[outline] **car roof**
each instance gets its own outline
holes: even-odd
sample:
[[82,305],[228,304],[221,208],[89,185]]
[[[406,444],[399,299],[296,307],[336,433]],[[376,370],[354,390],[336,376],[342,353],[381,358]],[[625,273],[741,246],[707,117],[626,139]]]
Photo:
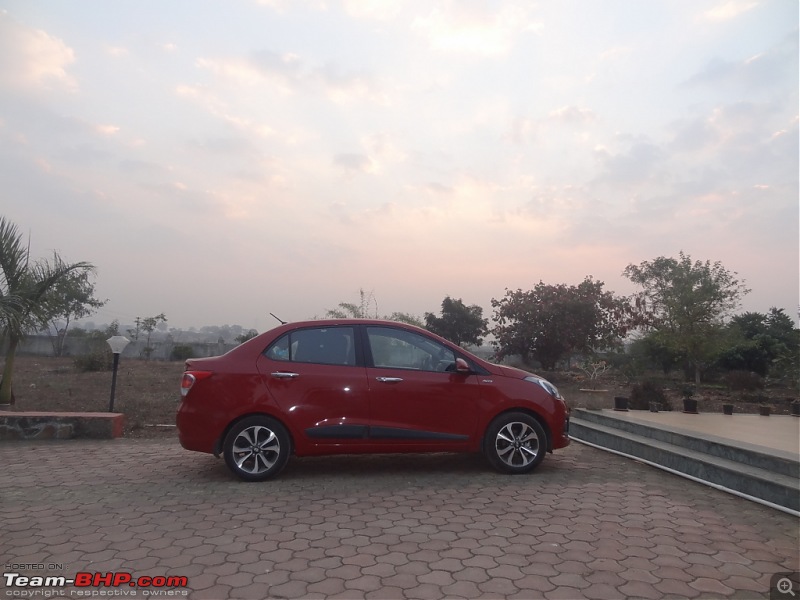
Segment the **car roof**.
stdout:
[[429,331],[417,326],[403,322],[380,319],[364,319],[352,318],[338,319],[335,318],[331,319],[315,319],[285,323],[263,332],[257,337],[262,339],[265,337],[273,337],[297,329],[310,327],[372,325],[395,327],[418,332],[428,335],[438,336]]
[[351,325],[359,324],[396,325],[417,329],[423,329],[415,325],[400,321],[396,321],[385,319],[355,318],[326,318],[324,319],[316,319],[292,322],[288,322],[284,325],[288,328],[293,327],[300,327],[332,324]]

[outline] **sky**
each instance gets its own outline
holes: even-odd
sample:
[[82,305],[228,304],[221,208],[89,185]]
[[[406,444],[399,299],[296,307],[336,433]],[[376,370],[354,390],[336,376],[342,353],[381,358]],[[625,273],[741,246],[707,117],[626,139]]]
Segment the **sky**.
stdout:
[[638,290],[622,273],[626,266],[684,252],[696,260],[719,262],[751,288],[740,309],[765,313],[774,305],[796,317],[800,294],[798,187],[798,2],[794,0],[413,0],[392,2],[381,0],[0,0],[0,212],[30,238],[31,255],[94,263],[97,298],[109,300],[92,319],[98,324],[166,313],[171,327],[235,324],[263,331],[277,324],[270,312],[289,322],[323,315],[341,302],[358,303],[360,288],[374,295],[378,314],[438,312],[445,295],[481,306],[491,319],[491,300],[538,283],[576,285],[589,275],[620,296]]

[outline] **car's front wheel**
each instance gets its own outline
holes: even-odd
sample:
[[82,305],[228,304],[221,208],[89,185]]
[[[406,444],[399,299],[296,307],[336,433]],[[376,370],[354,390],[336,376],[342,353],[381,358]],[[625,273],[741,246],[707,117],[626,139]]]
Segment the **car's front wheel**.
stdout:
[[232,472],[245,481],[262,481],[275,476],[286,466],[291,450],[291,442],[286,429],[276,420],[263,416],[252,416],[244,419],[233,426],[225,438],[223,446],[224,460]]
[[483,447],[484,455],[495,470],[505,473],[520,474],[529,472],[539,465],[544,458],[547,446],[547,438],[544,430],[538,421],[527,413],[513,412],[503,414],[494,419],[487,428],[484,438]]

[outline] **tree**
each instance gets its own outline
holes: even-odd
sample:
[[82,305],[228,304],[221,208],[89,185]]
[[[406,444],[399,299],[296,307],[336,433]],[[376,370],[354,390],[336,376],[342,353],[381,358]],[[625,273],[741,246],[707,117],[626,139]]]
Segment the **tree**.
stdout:
[[332,309],[326,311],[326,318],[339,319],[354,318],[359,319],[374,318],[378,318],[377,309],[377,304],[373,292],[367,292],[363,289],[359,289],[359,302],[356,304],[343,302],[338,304],[336,308]]
[[443,337],[460,346],[467,344],[482,345],[481,337],[487,333],[488,320],[482,317],[483,309],[477,305],[466,306],[461,299],[454,300],[447,295],[441,303],[441,318],[431,313],[425,313],[425,328],[434,333]]
[[748,370],[761,376],[774,375],[783,376],[798,371],[800,352],[800,332],[783,309],[772,307],[768,314],[748,312],[733,317],[728,325],[728,332],[732,340],[729,345],[719,356],[719,365],[730,370]]
[[422,321],[417,317],[408,313],[394,312],[387,316],[379,317],[378,313],[377,302],[373,292],[366,292],[363,288],[359,290],[359,303],[351,303],[343,302],[338,304],[336,308],[327,310],[325,314],[325,318],[330,319],[380,319],[401,322],[417,326],[422,327]]
[[640,353],[647,357],[652,364],[660,368],[665,376],[669,374],[673,368],[685,362],[685,355],[681,353],[668,344],[663,341],[658,331],[652,331],[640,339],[633,342],[630,350],[632,354]]
[[500,300],[492,299],[492,305],[495,311],[493,318],[497,325],[492,329],[499,358],[518,353],[526,363],[532,358],[538,360],[544,369],[552,370],[559,361],[575,352],[590,353],[615,346],[627,333],[635,319],[628,299],[614,296],[612,292],[603,292],[603,282],[588,277],[578,286],[538,284],[530,291],[506,291],[506,296]]
[[258,331],[254,329],[251,329],[246,332],[244,332],[239,335],[235,337],[235,341],[240,344],[245,342],[257,336],[258,335]]
[[409,313],[398,312],[394,312],[389,315],[383,317],[384,320],[400,322],[412,325],[423,328],[423,323],[420,318],[416,316]]
[[86,317],[105,305],[105,301],[98,300],[94,295],[94,285],[89,279],[90,272],[86,270],[72,272],[57,282],[46,295],[44,300],[45,312],[42,324],[51,339],[55,356],[62,356],[67,333],[72,320]]
[[64,262],[58,254],[54,252],[52,261],[42,260],[30,262],[30,249],[23,244],[22,237],[16,226],[4,217],[0,216],[0,324],[3,339],[8,341],[8,345],[0,390],[0,403],[9,404],[13,402],[12,380],[15,357],[18,346],[28,332],[39,327],[48,314],[47,294],[61,281],[74,273],[93,271],[93,266],[85,262],[69,264]]
[[154,350],[150,345],[151,334],[162,324],[166,325],[167,319],[164,313],[154,316],[145,318],[137,317],[135,320],[135,329],[129,331],[129,333],[137,342],[142,331],[146,334],[145,347],[141,352],[148,360]]
[[736,277],[737,273],[728,271],[719,262],[701,261],[692,262],[691,257],[680,251],[679,259],[662,257],[636,265],[629,264],[622,274],[644,289],[636,296],[637,305],[643,318],[640,324],[643,328],[658,332],[660,342],[672,350],[685,355],[695,374],[695,383],[700,384],[702,370],[710,364],[720,349],[724,319],[738,307],[741,299],[749,290]]

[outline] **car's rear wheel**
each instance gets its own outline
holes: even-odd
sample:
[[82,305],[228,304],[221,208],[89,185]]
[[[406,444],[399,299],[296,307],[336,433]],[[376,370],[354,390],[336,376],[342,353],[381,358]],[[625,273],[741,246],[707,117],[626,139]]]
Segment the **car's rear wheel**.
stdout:
[[525,413],[513,412],[500,415],[490,423],[485,433],[483,445],[484,455],[495,470],[505,473],[518,474],[530,472],[539,465],[544,458],[547,447],[547,440],[545,432],[540,423],[535,418]]
[[226,463],[232,472],[245,481],[262,481],[275,476],[286,466],[291,450],[291,442],[286,429],[276,420],[263,416],[252,416],[244,419],[233,426],[224,439],[223,452]]

